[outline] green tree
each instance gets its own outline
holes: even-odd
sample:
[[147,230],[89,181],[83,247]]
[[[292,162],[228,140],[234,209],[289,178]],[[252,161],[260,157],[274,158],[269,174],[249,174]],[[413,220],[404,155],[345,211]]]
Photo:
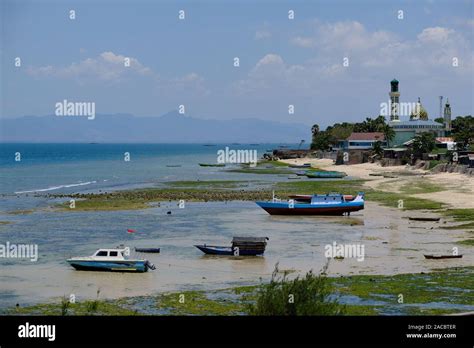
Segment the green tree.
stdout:
[[422,154],[431,152],[434,149],[435,145],[435,135],[432,133],[428,132],[424,132],[424,133],[419,134],[414,138],[413,145],[413,151],[416,158],[421,158]]
[[330,140],[330,136],[328,132],[324,131],[321,131],[316,134],[313,134],[312,142],[311,145],[311,149],[314,150],[329,150],[331,145]]
[[377,141],[373,143],[372,151],[377,155],[381,157],[382,157],[383,153],[383,150],[381,141]]
[[452,122],[452,131],[451,133],[459,148],[465,149],[469,147],[469,145],[474,143],[474,117],[470,115],[464,117],[460,116],[456,117]]
[[436,118],[435,117],[434,121],[441,124],[444,124],[445,121],[444,118],[440,117]]

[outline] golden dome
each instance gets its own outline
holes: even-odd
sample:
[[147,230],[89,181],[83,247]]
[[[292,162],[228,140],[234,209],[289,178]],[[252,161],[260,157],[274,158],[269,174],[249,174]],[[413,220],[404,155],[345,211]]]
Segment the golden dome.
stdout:
[[425,108],[422,106],[420,98],[418,98],[418,101],[415,107],[415,110],[413,110],[410,116],[410,120],[418,120],[416,119],[423,120],[428,120],[428,114]]

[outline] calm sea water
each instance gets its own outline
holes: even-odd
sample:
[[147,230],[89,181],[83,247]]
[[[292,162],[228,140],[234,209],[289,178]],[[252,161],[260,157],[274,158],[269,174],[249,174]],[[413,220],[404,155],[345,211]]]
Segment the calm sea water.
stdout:
[[[36,192],[78,192],[137,185],[145,185],[162,181],[183,180],[206,180],[244,177],[241,175],[228,173],[218,169],[199,167],[197,163],[217,163],[217,151],[227,146],[231,149],[242,149],[257,150],[258,157],[262,156],[266,150],[277,148],[279,144],[244,145],[220,144],[213,146],[205,146],[201,144],[0,144],[0,168],[1,172],[0,193],[5,194]],[[128,152],[130,161],[124,161]],[[20,161],[15,160],[19,154]],[[166,167],[178,165],[181,167]]]

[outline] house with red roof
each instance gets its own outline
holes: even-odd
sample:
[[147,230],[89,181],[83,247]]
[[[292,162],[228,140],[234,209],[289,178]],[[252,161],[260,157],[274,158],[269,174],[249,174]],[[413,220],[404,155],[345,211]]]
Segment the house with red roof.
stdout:
[[353,132],[350,136],[345,139],[341,139],[336,147],[333,147],[333,150],[371,150],[376,142],[380,142],[382,147],[386,147],[387,145],[383,132]]

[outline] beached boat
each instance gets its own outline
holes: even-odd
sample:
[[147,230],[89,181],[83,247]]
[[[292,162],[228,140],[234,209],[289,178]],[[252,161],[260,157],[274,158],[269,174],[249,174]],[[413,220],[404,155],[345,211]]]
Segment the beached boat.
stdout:
[[294,168],[311,168],[311,164],[309,163],[305,163],[301,165],[294,164],[290,164],[289,167]]
[[458,258],[462,258],[462,255],[426,255],[425,253],[424,257],[427,259],[449,259]]
[[147,253],[160,253],[160,248],[136,248],[135,246],[135,250],[136,252]]
[[263,255],[266,247],[268,237],[234,237],[232,241],[232,245],[228,246],[200,245],[195,245],[196,249],[197,248],[206,254],[213,255],[241,256],[252,256]]
[[416,221],[433,222],[439,222],[440,220],[440,218],[424,217],[409,217],[408,219],[412,221]]
[[342,178],[346,176],[347,176],[347,174],[343,172],[333,171],[309,171],[305,172],[305,174],[308,178]]
[[199,166],[204,167],[225,167],[225,164],[211,164],[203,163],[199,163]]
[[126,255],[127,248],[115,248],[113,249],[99,249],[92,256],[78,257],[67,259],[68,263],[77,270],[100,271],[131,272],[147,272],[149,269],[154,270],[155,266],[147,260],[143,259],[129,259]]
[[345,195],[334,193],[323,195],[314,194],[308,201],[307,196],[289,200],[285,202],[279,200],[274,197],[272,201],[257,201],[256,204],[258,205],[268,213],[272,215],[342,215],[345,213],[349,214],[352,212],[364,209],[364,193],[359,193],[353,200],[346,200]]

